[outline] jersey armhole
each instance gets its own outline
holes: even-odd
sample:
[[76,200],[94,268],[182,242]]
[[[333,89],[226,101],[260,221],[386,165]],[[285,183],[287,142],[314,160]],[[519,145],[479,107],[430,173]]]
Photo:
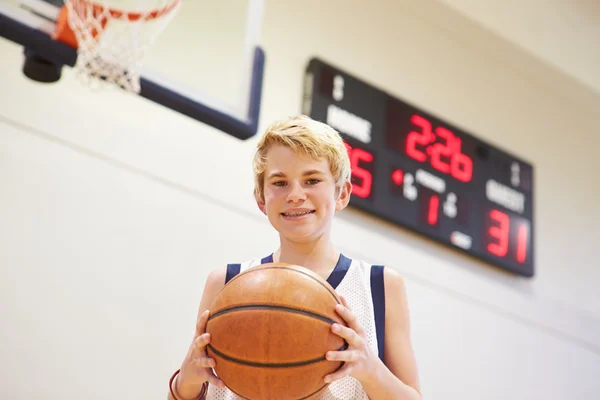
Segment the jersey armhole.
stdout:
[[385,329],[385,297],[384,274],[384,265],[373,265],[371,268],[371,292],[374,310],[374,314],[379,357],[383,363],[384,361]]

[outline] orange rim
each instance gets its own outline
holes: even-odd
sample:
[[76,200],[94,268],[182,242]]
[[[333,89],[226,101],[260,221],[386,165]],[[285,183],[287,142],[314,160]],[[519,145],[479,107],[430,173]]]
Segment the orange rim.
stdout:
[[91,5],[92,7],[94,17],[101,15],[108,11],[112,18],[121,18],[125,17],[132,22],[142,19],[147,21],[159,18],[169,13],[179,4],[180,0],[174,0],[169,4],[162,8],[148,12],[141,13],[139,12],[128,12],[110,8],[84,0],[72,0],[73,4]]
[[[108,19],[104,16],[104,11],[108,10],[112,18],[121,18],[126,15],[128,20],[133,22],[143,18],[147,21],[159,18],[169,13],[179,4],[180,0],[174,0],[168,5],[160,9],[155,10],[148,13],[140,13],[128,12],[112,9],[108,9],[98,4],[92,3],[86,0],[71,0],[76,6],[89,4],[93,6],[93,14],[94,18],[98,19],[103,28]],[[57,21],[54,38],[74,48],[78,49],[78,42],[75,34],[70,27],[68,21],[68,11],[66,6],[61,7],[59,17]],[[98,33],[97,29],[92,29],[91,33],[94,38]]]

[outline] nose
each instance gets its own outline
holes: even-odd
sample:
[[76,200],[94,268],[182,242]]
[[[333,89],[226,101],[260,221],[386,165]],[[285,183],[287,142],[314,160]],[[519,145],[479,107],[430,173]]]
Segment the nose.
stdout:
[[290,183],[288,187],[289,187],[289,191],[287,197],[287,202],[294,203],[301,202],[299,201],[303,201],[306,199],[306,195],[303,188],[301,184],[297,183]]

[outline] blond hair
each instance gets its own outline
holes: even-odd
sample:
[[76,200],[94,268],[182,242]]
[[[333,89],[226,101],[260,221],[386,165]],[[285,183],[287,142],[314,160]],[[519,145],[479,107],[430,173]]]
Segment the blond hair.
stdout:
[[304,115],[300,115],[275,122],[268,127],[257,145],[257,149],[253,161],[253,165],[255,180],[254,194],[257,200],[264,202],[264,175],[266,167],[268,150],[272,144],[280,144],[288,147],[298,154],[303,154],[313,159],[325,158],[329,163],[331,171],[335,181],[336,193],[339,193],[345,182],[351,180],[351,170],[349,157],[343,140],[337,131],[328,125],[312,119]]

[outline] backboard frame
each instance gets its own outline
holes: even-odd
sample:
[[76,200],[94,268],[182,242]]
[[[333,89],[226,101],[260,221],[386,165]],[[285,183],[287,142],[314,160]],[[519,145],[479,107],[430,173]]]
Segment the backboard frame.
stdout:
[[[265,62],[265,51],[259,46],[255,46],[249,55],[244,97],[248,100],[237,107],[223,104],[213,99],[203,99],[196,95],[185,91],[180,84],[166,80],[146,70],[142,70],[140,96],[229,134],[241,140],[246,140],[256,135],[259,123]],[[0,36],[24,47],[25,54],[31,53],[58,66],[74,67],[77,59],[77,50],[53,38],[57,9],[48,3],[38,0],[21,0],[25,5],[34,4],[35,8],[24,9],[4,3],[0,5]],[[259,30],[257,25],[262,19],[262,0],[250,0],[247,35],[256,38]]]

